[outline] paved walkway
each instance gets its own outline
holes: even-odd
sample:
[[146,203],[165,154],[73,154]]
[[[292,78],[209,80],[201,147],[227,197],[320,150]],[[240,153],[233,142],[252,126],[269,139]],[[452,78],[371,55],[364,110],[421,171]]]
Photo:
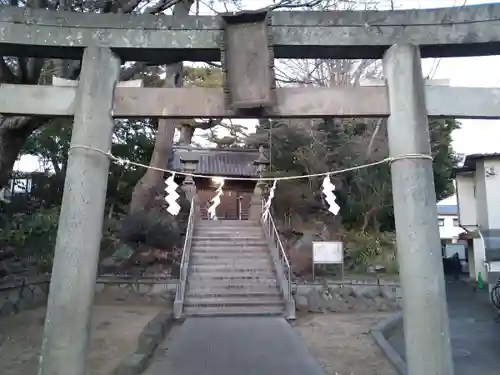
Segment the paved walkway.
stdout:
[[[488,299],[488,293],[484,291],[474,292],[471,286],[461,281],[451,281],[447,281],[447,296],[450,321],[450,331],[455,369],[455,375],[500,375],[500,323],[495,322],[497,314],[493,306]],[[404,359],[404,337],[400,330],[388,341]]]
[[282,317],[204,317],[202,318],[188,318],[179,330],[177,336],[168,350],[163,356],[157,357],[151,366],[146,371],[145,375],[277,375],[324,375],[323,371],[317,362],[308,352],[291,326]]

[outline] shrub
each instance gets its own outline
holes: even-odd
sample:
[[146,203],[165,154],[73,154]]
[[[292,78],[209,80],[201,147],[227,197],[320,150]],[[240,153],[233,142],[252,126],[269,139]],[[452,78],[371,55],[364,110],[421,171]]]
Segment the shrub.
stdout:
[[188,200],[180,200],[181,210],[178,216],[173,216],[163,210],[157,209],[153,209],[148,212],[140,211],[129,215],[123,219],[120,235],[120,240],[125,243],[132,244],[144,244],[159,249],[170,251],[175,247],[182,246],[182,237],[186,229],[190,205]]
[[360,271],[365,272],[368,266],[376,264],[384,266],[387,273],[397,273],[398,269],[396,255],[396,246],[395,235],[391,232],[357,232],[351,231],[346,234],[345,241],[345,260],[346,268],[355,272]]
[[2,247],[11,249],[15,257],[9,262],[5,263],[8,274],[12,273],[27,272],[43,273],[51,271],[54,248],[56,240],[59,215],[59,208],[55,207],[50,209],[41,210],[37,212],[29,213],[18,213],[11,215],[3,220],[0,234],[0,243]]
[[0,235],[6,244],[17,249],[27,249],[52,250],[54,246],[57,234],[57,230],[59,217],[59,206],[54,208],[42,210],[34,213],[17,213],[13,215],[5,221]]

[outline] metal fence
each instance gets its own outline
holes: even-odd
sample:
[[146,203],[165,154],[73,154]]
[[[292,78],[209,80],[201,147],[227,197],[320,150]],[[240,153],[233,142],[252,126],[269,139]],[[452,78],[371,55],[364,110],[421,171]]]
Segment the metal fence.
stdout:
[[15,314],[24,310],[44,305],[46,303],[49,289],[49,276],[43,276],[38,278],[29,280],[25,278],[20,280],[3,284],[0,284],[0,316]]

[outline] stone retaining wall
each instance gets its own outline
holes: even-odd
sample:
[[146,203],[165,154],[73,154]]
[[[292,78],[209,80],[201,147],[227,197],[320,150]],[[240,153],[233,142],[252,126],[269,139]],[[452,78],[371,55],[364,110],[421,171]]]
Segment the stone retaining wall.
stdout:
[[[46,305],[49,291],[49,277],[45,276],[27,281],[12,282],[0,286],[0,317],[6,316],[18,313],[22,311],[39,307]],[[116,296],[125,298],[130,295],[149,296],[170,299],[175,295],[177,280],[156,280],[148,279],[133,281],[135,280],[124,280],[107,277],[105,278],[100,278],[96,284],[96,295],[109,292],[115,294]]]
[[123,293],[130,293],[142,296],[146,296],[170,298],[171,296],[175,295],[177,284],[177,280],[145,280],[121,282],[118,280],[98,280],[96,287],[96,292],[97,294],[109,292],[118,294]]
[[[380,311],[391,311],[400,309],[401,295],[400,287],[397,283],[380,281],[376,283],[368,281],[343,280],[345,281],[325,281],[321,283],[294,283],[293,290],[298,311],[317,312]],[[17,313],[24,310],[44,306],[47,301],[49,285],[49,278],[45,277],[27,282],[0,286],[0,317]],[[125,299],[128,295],[136,295],[172,299],[175,293],[178,280],[156,280],[152,279],[122,280],[109,277],[104,277],[99,279],[96,285],[96,291],[97,295],[108,292],[114,295],[121,296]]]
[[401,290],[399,285],[394,283],[378,284],[372,284],[361,282],[343,281],[345,282],[327,282],[320,284],[300,284],[295,286],[294,296],[297,310],[315,313],[324,312],[374,311],[395,311],[401,309]]

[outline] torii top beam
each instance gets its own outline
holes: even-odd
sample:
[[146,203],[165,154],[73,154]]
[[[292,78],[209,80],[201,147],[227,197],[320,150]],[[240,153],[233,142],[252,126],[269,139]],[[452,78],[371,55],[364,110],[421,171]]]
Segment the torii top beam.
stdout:
[[[500,4],[488,4],[452,8],[388,11],[273,12],[271,16],[273,42],[275,58],[381,58],[386,49],[396,43],[410,43],[420,45],[422,57],[450,57],[492,55],[500,54]],[[216,61],[220,59],[221,21],[217,16],[191,16],[181,22],[171,16],[106,14],[61,12],[6,6],[0,6],[0,55],[27,56],[58,58],[80,58],[84,47],[93,45],[110,47],[125,60],[165,63],[172,61]]]

